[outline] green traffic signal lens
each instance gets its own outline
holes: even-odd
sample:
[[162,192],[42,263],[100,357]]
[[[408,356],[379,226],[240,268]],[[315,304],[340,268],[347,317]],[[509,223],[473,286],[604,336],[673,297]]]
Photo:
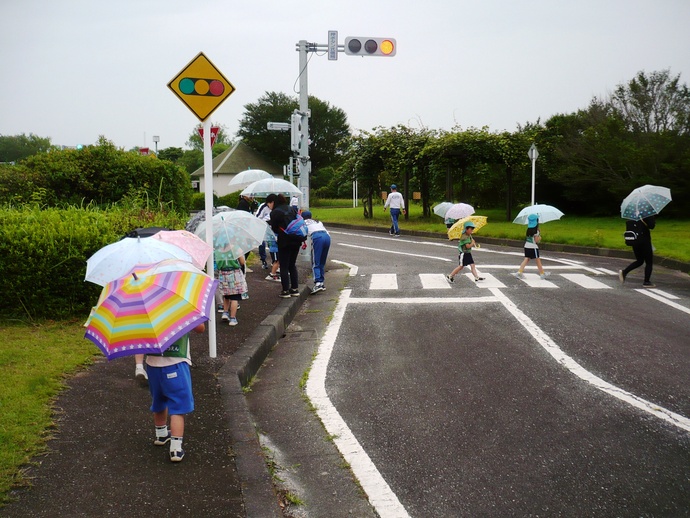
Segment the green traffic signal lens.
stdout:
[[362,46],[361,41],[357,39],[350,39],[348,43],[348,49],[353,53],[357,53],[361,50]]

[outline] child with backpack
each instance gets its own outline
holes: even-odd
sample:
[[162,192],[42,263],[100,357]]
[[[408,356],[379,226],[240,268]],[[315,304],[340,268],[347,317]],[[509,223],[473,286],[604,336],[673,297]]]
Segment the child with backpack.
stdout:
[[530,214],[528,217],[528,225],[524,247],[524,253],[525,257],[519,267],[518,272],[514,273],[513,275],[518,278],[522,278],[525,267],[531,259],[534,259],[537,265],[539,276],[543,279],[551,274],[549,272],[545,272],[543,268],[539,252],[539,245],[541,238],[539,227],[538,214]]
[[446,278],[449,283],[454,283],[454,278],[465,266],[469,266],[476,281],[484,280],[484,277],[480,277],[477,272],[476,267],[471,252],[472,248],[477,246],[472,235],[476,225],[471,221],[464,222],[464,230],[460,237],[458,247],[459,257],[459,264],[450,274],[446,275]]

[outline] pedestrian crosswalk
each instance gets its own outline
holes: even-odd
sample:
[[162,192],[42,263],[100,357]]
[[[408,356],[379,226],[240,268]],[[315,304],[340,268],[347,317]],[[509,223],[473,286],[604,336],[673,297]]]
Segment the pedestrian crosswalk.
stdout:
[[369,290],[396,290],[401,289],[448,290],[459,286],[464,288],[475,287],[480,289],[495,288],[504,288],[508,286],[525,285],[532,288],[543,289],[552,289],[569,286],[577,286],[582,288],[596,290],[613,288],[617,282],[617,278],[610,278],[608,283],[583,273],[558,273],[543,279],[536,273],[524,273],[520,280],[505,272],[499,277],[490,273],[481,272],[483,280],[475,281],[473,275],[469,273],[458,275],[452,284],[447,281],[443,273],[421,273],[413,275],[383,274],[374,274],[370,275],[368,286]]

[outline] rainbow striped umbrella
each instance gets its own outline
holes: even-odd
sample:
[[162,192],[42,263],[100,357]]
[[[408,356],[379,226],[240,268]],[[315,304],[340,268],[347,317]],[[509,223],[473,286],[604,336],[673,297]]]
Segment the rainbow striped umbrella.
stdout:
[[108,359],[135,354],[161,354],[178,339],[209,318],[214,305],[214,295],[218,281],[210,277],[187,262],[173,259],[149,265],[138,265],[125,276],[106,284],[85,325],[86,329],[85,338],[90,339],[104,354]]

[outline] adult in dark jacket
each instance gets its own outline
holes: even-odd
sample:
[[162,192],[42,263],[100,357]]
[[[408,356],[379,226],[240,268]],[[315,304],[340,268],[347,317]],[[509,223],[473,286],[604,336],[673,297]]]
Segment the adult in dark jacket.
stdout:
[[636,260],[623,270],[619,270],[619,279],[622,284],[625,280],[629,272],[645,264],[643,287],[647,288],[651,288],[656,286],[650,281],[653,268],[653,249],[650,231],[655,228],[655,216],[653,215],[639,221],[638,230],[638,239],[632,246],[633,252]]
[[240,196],[236,210],[242,210],[253,214],[254,203],[254,199],[249,196]]
[[272,212],[271,210],[269,224],[277,237],[278,251],[278,259],[280,266],[280,270],[282,289],[279,297],[286,298],[293,296],[299,296],[298,283],[298,274],[296,263],[302,242],[297,237],[285,234],[284,230],[291,221],[295,219],[297,212],[293,207],[289,206],[287,200],[282,194],[278,194]]

